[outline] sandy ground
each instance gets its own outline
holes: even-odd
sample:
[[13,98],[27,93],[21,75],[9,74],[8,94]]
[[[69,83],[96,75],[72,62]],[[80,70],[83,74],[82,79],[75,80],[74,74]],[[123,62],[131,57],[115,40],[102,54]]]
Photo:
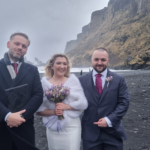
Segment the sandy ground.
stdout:
[[[123,124],[125,128],[127,135],[128,139],[124,143],[124,150],[150,150],[150,73],[148,72],[142,72],[144,73],[139,73],[125,74],[125,78],[127,83],[130,95],[130,105],[129,109],[127,113],[124,117],[123,120]],[[35,120],[36,140],[36,146],[41,150],[48,150],[45,127],[44,127],[42,122],[42,118],[38,116],[39,117],[35,116]]]

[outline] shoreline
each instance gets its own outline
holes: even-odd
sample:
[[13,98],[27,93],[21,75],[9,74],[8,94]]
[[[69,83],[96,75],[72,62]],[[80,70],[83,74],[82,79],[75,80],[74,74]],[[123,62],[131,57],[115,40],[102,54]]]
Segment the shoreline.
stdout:
[[[150,74],[150,70],[109,70],[111,71],[121,75],[124,76],[136,75],[143,74]],[[79,72],[71,72],[71,74],[75,74],[78,78],[81,74],[81,71]],[[44,75],[44,73],[38,73],[40,74],[40,78],[42,78]],[[87,74],[85,73],[89,73],[87,71],[83,72],[85,71],[82,71],[82,75]]]

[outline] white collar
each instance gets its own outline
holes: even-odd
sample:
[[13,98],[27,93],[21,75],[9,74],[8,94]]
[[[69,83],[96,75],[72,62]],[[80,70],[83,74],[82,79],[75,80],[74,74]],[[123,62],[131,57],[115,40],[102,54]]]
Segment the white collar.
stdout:
[[[107,69],[104,70],[104,71],[100,73],[103,77],[106,77],[107,75]],[[96,74],[100,74],[98,72],[93,69],[92,75],[94,78]]]
[[10,59],[11,64],[14,63],[20,64],[19,63],[19,61],[15,62],[14,61]]

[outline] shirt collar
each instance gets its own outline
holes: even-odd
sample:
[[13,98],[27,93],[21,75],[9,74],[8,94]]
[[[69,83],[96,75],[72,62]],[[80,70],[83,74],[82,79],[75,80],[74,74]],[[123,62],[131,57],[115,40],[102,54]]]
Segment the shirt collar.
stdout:
[[[106,77],[107,75],[107,69],[104,70],[104,71],[100,73],[103,77]],[[97,74],[100,74],[97,72],[93,69],[93,73],[92,71],[93,77]]]
[[20,64],[19,63],[19,61],[15,62],[14,61],[10,59],[11,64],[14,63]]

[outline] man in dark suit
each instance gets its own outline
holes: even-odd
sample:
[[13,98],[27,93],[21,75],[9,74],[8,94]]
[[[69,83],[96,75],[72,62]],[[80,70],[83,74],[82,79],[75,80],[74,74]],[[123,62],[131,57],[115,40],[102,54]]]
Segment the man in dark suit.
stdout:
[[109,60],[109,56],[107,50],[104,48],[99,48],[94,51],[91,59],[92,61],[93,71],[88,73],[84,75],[79,78],[82,86],[84,90],[84,92],[89,104],[87,109],[84,112],[82,120],[82,127],[83,149],[86,150],[123,150],[123,141],[127,138],[121,120],[127,111],[129,104],[129,96],[127,86],[125,81],[123,77],[119,75],[108,70],[107,68]]
[[[33,115],[39,107],[41,105],[43,96],[43,92],[38,71],[36,67],[32,65],[28,64],[24,62],[23,57],[26,54],[28,46],[29,46],[30,42],[27,35],[22,33],[15,33],[11,35],[10,40],[7,44],[8,49],[9,49],[8,53],[5,53],[4,58],[0,60],[0,149],[5,150],[38,150],[35,146],[35,138],[34,121],[34,117]],[[10,88],[20,86],[25,84],[27,84],[27,95],[26,93],[25,98],[26,104],[21,109],[16,112],[11,112],[8,108],[8,101],[9,101],[7,96],[5,90]]]

